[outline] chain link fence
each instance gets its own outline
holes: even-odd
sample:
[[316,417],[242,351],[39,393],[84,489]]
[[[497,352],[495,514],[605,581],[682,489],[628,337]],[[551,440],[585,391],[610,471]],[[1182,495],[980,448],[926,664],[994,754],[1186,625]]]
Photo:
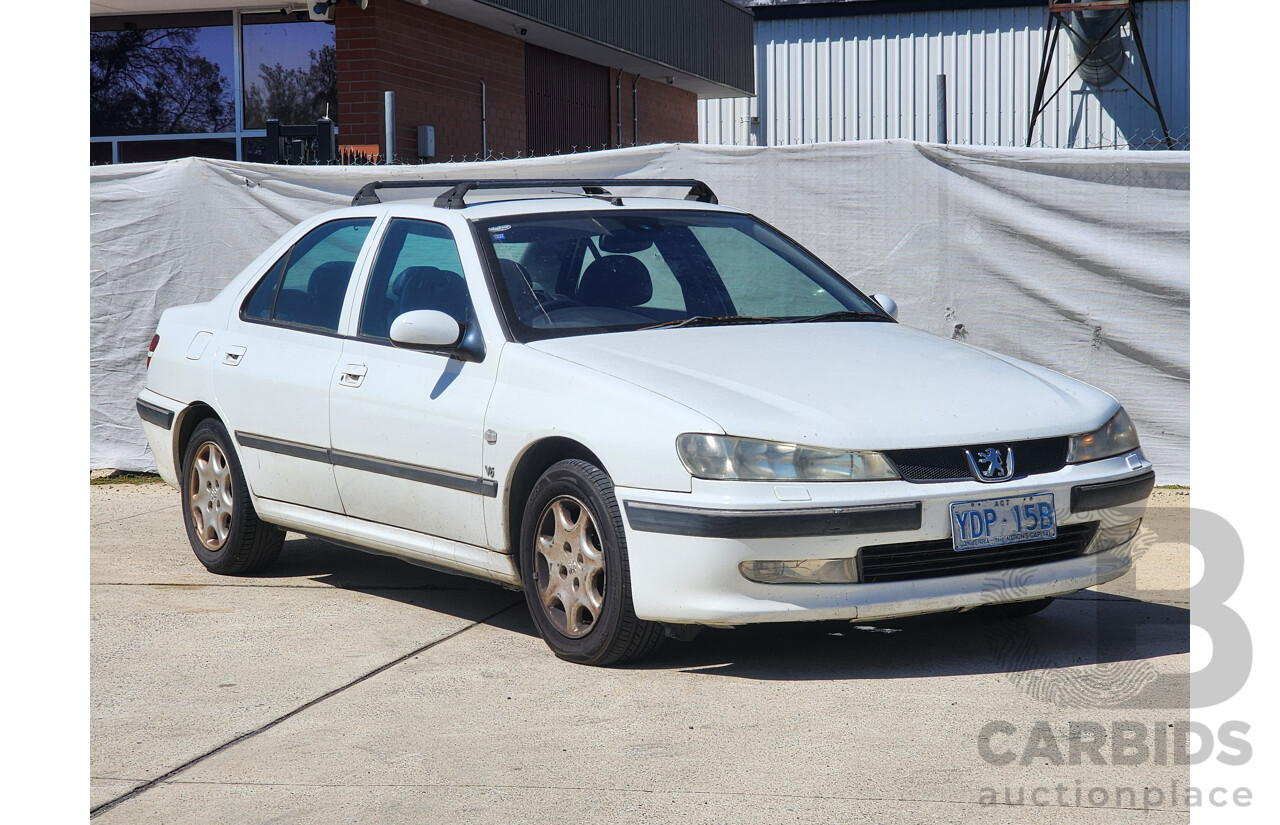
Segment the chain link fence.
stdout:
[[[398,156],[388,161],[384,155],[374,155],[364,159],[363,163],[374,165],[384,164],[404,165],[449,164],[512,160],[539,157],[557,157],[584,154],[622,148],[612,144],[595,145],[582,144],[572,146],[566,151],[536,154],[531,151],[506,152],[493,150],[473,153],[456,153],[437,157],[429,161]],[[1046,144],[1042,141],[1033,144],[1032,148],[1045,149],[1065,149],[1080,148],[1094,150],[1123,151],[1190,151],[1190,129],[1177,133],[1170,132],[1168,142],[1162,130],[1158,129],[1128,138],[1120,138],[1113,142],[1081,147],[1059,147]],[[1145,185],[1140,173],[1138,178],[1128,183],[1121,179],[1111,181],[1091,178],[1092,182],[1112,182],[1122,185]],[[629,146],[653,146],[670,145],[670,142],[652,141],[643,141]],[[952,141],[945,145],[979,147],[987,144]],[[993,144],[992,148],[1020,148],[1022,144],[1014,146]],[[846,143],[858,143],[871,141],[846,141]]]
[[[1149,131],[1135,133],[1127,137],[1117,133],[1108,139],[1086,145],[1078,145],[1054,146],[1046,143],[1042,136],[1039,141],[1033,141],[1033,148],[1047,148],[1115,150],[1156,150],[1189,151],[1191,147],[1190,128],[1179,131],[1170,131],[1167,137],[1162,129],[1157,128]],[[960,141],[956,145],[965,145]]]

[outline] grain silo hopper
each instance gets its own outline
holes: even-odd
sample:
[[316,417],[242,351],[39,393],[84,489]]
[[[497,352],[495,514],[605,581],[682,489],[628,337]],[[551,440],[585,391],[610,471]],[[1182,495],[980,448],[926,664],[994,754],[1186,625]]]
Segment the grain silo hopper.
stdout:
[[[1069,0],[1048,0],[1049,16],[1040,68],[1035,102],[1030,119],[1027,146],[1031,145],[1038,118],[1077,73],[1086,83],[1096,87],[1106,86],[1119,79],[1157,113],[1164,135],[1164,141],[1171,150],[1173,145],[1158,98],[1139,30],[1133,0],[1091,0],[1084,2]],[[1075,63],[1073,69],[1049,96],[1045,97],[1047,83],[1062,30],[1067,32]],[[1122,30],[1126,25],[1131,33],[1133,44],[1145,75],[1149,98],[1122,73],[1127,56]]]

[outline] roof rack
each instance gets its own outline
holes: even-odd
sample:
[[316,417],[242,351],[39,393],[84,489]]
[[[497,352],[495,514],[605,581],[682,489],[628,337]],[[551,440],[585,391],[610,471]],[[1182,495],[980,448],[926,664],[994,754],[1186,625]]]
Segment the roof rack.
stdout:
[[679,187],[690,187],[684,199],[717,205],[718,200],[713,192],[704,182],[694,179],[616,179],[521,179],[499,180],[414,180],[374,181],[363,186],[352,199],[352,206],[381,203],[377,193],[378,189],[448,187],[448,191],[435,198],[434,206],[442,208],[461,209],[467,206],[464,199],[467,193],[474,190],[568,187],[581,188],[584,195],[607,198],[615,205],[621,205],[621,199],[611,194],[604,186]]

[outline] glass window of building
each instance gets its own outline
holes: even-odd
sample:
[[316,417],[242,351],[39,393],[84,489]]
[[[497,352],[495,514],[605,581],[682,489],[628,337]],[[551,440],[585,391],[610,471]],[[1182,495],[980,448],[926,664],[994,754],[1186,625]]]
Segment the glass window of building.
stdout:
[[336,60],[334,25],[309,20],[307,13],[267,13],[215,12],[91,17],[90,68],[90,163],[162,160],[195,155],[230,159],[263,160],[266,119],[277,118],[284,124],[309,124],[326,115],[336,116]]
[[292,22],[281,26],[282,15],[278,14],[244,14],[243,23],[245,129],[264,129],[266,118],[275,118],[286,124],[311,124],[323,116],[336,117],[336,55],[334,27],[326,22]]

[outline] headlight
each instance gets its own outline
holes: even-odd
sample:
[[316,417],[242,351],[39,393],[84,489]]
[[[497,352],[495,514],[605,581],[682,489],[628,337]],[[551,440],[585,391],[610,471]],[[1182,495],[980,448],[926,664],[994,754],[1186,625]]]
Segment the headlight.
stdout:
[[1120,408],[1112,418],[1102,427],[1090,433],[1071,437],[1066,463],[1079,463],[1106,458],[1132,451],[1140,447],[1138,435],[1130,419],[1124,409]]
[[719,435],[687,433],[679,436],[676,442],[677,452],[686,469],[695,477],[716,480],[777,480],[822,481],[882,480],[901,478],[886,457],[877,452],[837,450]]

